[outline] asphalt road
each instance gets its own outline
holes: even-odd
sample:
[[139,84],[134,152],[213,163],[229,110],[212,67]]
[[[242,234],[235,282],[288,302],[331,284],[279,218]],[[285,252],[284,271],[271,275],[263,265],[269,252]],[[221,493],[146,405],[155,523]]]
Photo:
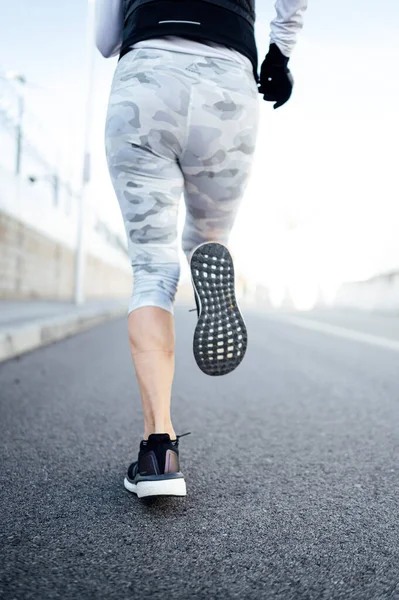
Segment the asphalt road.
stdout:
[[[181,441],[182,466],[188,485],[188,497],[141,502],[122,487],[126,467],[136,456],[142,429],[138,395],[128,352],[124,320],[113,322],[0,366],[1,422],[1,530],[0,599],[5,600],[157,599],[373,600],[399,598],[399,345],[374,344],[370,336],[399,342],[399,319],[335,313],[316,313],[299,317],[246,314],[250,343],[246,359],[237,371],[223,378],[208,378],[197,369],[191,351],[191,339],[196,314],[177,310],[177,372],[172,404],[177,432],[193,431]],[[306,323],[318,323],[316,330],[307,327]]]

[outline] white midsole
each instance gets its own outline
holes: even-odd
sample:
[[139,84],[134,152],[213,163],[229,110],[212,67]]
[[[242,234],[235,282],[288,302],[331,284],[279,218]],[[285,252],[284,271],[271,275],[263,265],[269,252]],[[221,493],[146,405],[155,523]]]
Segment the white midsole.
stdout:
[[124,485],[127,490],[136,494],[139,498],[162,495],[182,496],[186,496],[186,484],[184,478],[169,479],[150,481],[140,481],[136,484],[131,483],[126,477],[124,480]]

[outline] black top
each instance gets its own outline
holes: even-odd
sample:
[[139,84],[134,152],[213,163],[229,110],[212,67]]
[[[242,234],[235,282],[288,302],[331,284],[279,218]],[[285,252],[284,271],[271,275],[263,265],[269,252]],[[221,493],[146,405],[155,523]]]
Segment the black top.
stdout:
[[258,82],[257,68],[258,62],[254,31],[254,19],[253,0],[243,0],[235,2],[228,0],[160,0],[126,0],[123,39],[120,58],[126,54],[134,43],[144,40],[166,36],[177,36],[192,39],[214,42],[231,48],[241,53],[251,61],[255,78]]

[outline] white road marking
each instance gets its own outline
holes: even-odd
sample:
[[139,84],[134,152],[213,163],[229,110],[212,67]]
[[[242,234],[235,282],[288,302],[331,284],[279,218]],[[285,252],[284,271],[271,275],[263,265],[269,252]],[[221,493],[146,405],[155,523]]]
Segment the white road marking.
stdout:
[[289,323],[296,326],[333,336],[384,348],[399,352],[399,341],[354,330],[322,322],[298,317],[284,316],[277,315],[272,317],[280,321]]

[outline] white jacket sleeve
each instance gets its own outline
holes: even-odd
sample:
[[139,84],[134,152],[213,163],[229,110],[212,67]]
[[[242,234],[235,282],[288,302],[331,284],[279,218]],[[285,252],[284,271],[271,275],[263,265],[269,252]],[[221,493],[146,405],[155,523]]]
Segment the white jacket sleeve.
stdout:
[[307,7],[307,0],[277,0],[275,6],[277,15],[271,24],[271,31],[270,42],[276,44],[280,50],[286,57],[290,56],[296,43],[298,32],[302,29],[303,23],[303,14]]
[[96,0],[95,10],[96,32],[96,45],[98,49],[106,59],[119,53],[122,43],[123,23],[124,18],[123,9],[123,0]]

